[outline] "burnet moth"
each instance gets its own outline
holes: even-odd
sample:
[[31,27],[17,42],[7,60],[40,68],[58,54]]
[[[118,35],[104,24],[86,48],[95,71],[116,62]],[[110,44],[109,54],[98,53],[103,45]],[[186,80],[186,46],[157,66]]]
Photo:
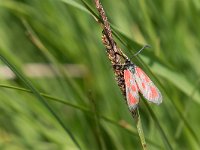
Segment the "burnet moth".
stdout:
[[[139,102],[139,97],[140,99],[139,93],[141,93],[145,99],[146,99],[150,102],[152,102],[156,104],[158,104],[162,103],[162,97],[161,93],[151,80],[145,73],[144,71],[133,63],[126,57],[125,60],[125,64],[121,66],[124,72],[125,87],[127,103],[131,112],[134,112]],[[134,55],[136,55],[147,46],[144,46],[139,52]]]
[[[97,20],[101,25],[103,28],[103,33],[102,40],[107,50],[108,57],[112,64],[115,75],[116,80],[123,94],[125,95],[127,103],[131,112],[134,114],[139,102],[139,98],[140,98],[139,94],[140,92],[143,96],[145,98],[149,101],[154,103],[159,104],[162,102],[162,96],[159,90],[158,89],[150,79],[142,70],[142,69],[137,66],[132,62],[130,60],[121,50],[117,45],[112,36],[112,31],[111,29],[104,10],[99,0],[95,0],[96,7],[101,17],[103,22],[99,21],[97,17]],[[139,51],[134,55],[136,55],[147,46],[145,46]],[[124,58],[123,64],[120,57]]]

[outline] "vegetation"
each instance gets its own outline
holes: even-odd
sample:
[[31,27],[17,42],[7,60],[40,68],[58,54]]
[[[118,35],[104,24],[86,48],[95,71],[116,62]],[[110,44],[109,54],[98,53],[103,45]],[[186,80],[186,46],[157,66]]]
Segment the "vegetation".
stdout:
[[[7,150],[24,150],[29,149],[46,150],[101,149],[115,149],[120,150],[143,149],[137,132],[136,125],[129,112],[124,99],[116,83],[110,63],[106,55],[104,46],[101,42],[101,28],[93,16],[97,14],[93,0],[0,0],[0,56],[1,60],[0,73],[0,149]],[[167,1],[127,0],[115,0],[111,1],[101,0],[113,29],[117,43],[126,54],[130,57],[146,44],[152,45],[150,49],[146,49],[132,60],[146,72],[160,89],[163,95],[163,103],[159,106],[148,103],[142,98],[139,106],[140,116],[148,149],[152,150],[169,149],[199,149],[200,145],[199,136],[200,130],[199,126],[200,80],[199,58],[200,54],[200,22],[199,18],[200,2],[196,1],[187,1],[171,0]],[[9,67],[14,74],[8,71],[5,66]]]

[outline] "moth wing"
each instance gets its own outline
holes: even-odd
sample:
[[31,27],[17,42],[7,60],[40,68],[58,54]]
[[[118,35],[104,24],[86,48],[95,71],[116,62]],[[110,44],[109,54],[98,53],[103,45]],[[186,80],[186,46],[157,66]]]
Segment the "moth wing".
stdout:
[[139,91],[148,101],[158,104],[162,103],[162,96],[160,91],[159,90],[154,84],[151,80],[142,70],[142,69],[136,66],[135,67],[135,71],[134,75],[137,85],[139,89]]
[[126,95],[127,103],[129,107],[130,110],[133,111],[136,109],[139,102],[139,96],[137,84],[136,85],[135,79],[133,74],[130,70],[126,69],[128,70],[124,70],[124,76],[126,91]]

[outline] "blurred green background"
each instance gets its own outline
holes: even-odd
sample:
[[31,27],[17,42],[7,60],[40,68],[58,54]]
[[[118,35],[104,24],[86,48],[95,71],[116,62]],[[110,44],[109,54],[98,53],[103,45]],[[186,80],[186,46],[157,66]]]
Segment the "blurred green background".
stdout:
[[[105,49],[101,41],[101,28],[91,14],[92,9],[97,13],[93,0],[85,0],[91,10],[85,7],[81,0],[0,0],[0,55],[8,60],[15,68],[21,72],[21,77],[28,79],[39,92],[46,94],[45,100],[59,117],[67,129],[71,132],[71,136],[62,128],[59,122],[53,116],[47,107],[40,102],[37,95],[16,87],[29,89],[22,80],[7,70],[5,63],[1,60],[0,71],[0,149],[7,150],[74,150],[78,148],[72,137],[74,137],[82,149],[115,149],[119,150],[142,149],[134,121],[131,116],[121,93],[114,79],[112,68],[105,53]],[[199,85],[200,75],[199,59],[200,55],[200,0],[187,1],[173,0],[164,1],[156,0],[114,0],[108,1],[102,0],[103,5],[114,30],[118,34],[117,42],[126,54],[130,57],[144,45],[149,44],[152,48],[144,50],[137,58],[132,58],[134,62],[144,70],[161,90],[163,97],[163,103],[159,106],[149,104],[155,115],[148,111],[142,99],[140,105],[140,112],[148,149],[154,150],[158,149],[170,149],[195,150],[200,149],[199,107],[200,101]],[[159,123],[162,129],[158,128]],[[162,137],[165,133],[166,138]]]

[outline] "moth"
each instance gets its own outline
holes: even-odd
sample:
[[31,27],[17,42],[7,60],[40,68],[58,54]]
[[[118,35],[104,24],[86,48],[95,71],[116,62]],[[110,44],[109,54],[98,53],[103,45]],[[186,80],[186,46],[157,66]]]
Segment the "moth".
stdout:
[[[115,74],[115,78],[122,92],[122,93],[125,97],[130,110],[135,115],[135,111],[139,103],[139,97],[140,99],[139,93],[140,93],[149,101],[154,103],[159,104],[162,102],[162,96],[159,90],[158,89],[150,79],[144,72],[143,70],[130,61],[130,60],[121,50],[117,45],[112,36],[112,31],[111,29],[104,10],[103,7],[99,1],[100,0],[95,0],[96,7],[99,12],[100,16],[101,16],[102,22],[97,18],[96,19],[103,29],[103,33],[102,40],[107,50],[107,54],[109,59],[110,60],[113,67],[113,70]],[[146,46],[139,51],[135,55],[137,54],[146,47]],[[123,57],[123,61],[121,61],[122,59]]]
[[145,99],[146,99],[150,102],[152,102],[159,105],[161,102],[162,104],[162,96],[160,91],[159,90],[152,81],[145,73],[143,70],[136,65],[129,60],[131,59],[126,58],[125,64],[121,66],[123,70],[124,76],[125,85],[126,97],[127,103],[131,112],[134,112],[137,107],[140,98],[139,93],[141,93]]

